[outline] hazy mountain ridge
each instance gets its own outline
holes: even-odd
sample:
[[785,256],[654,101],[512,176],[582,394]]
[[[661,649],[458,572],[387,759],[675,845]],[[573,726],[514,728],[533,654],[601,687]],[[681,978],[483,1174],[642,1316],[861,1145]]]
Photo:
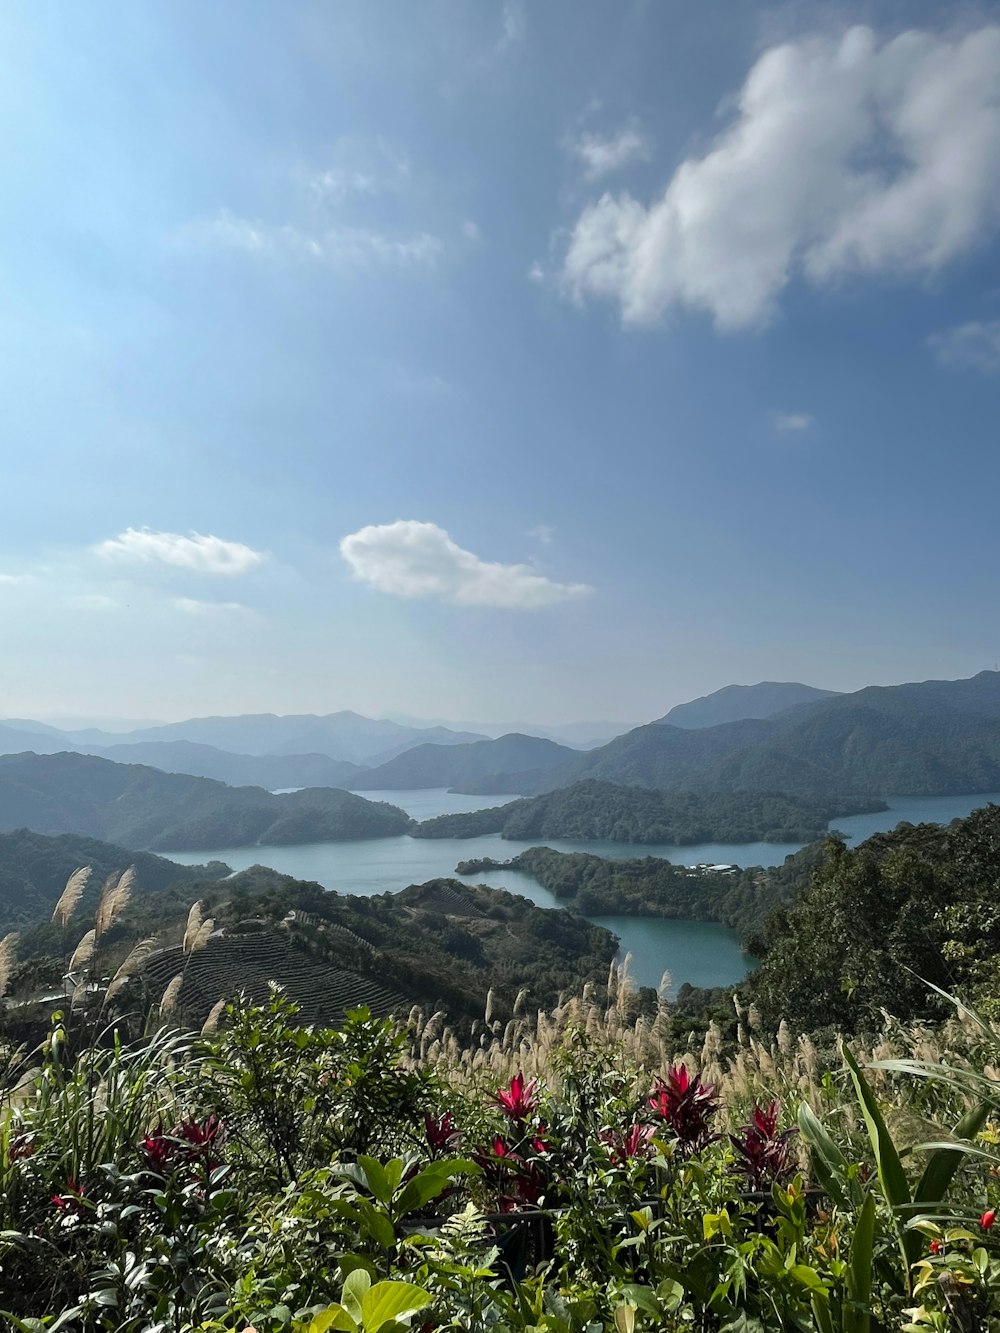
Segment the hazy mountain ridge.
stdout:
[[710,694],[675,706],[657,722],[687,729],[698,729],[746,719],[767,719],[795,707],[838,695],[840,692],[821,689],[796,682],[761,682],[755,685],[729,685]]
[[466,783],[476,783],[484,779],[497,778],[502,782],[506,774],[533,772],[541,773],[574,760],[580,753],[543,738],[512,734],[493,740],[482,740],[466,745],[446,747],[430,744],[415,747],[378,768],[365,770],[352,781],[352,786],[364,791],[406,789],[443,786],[461,788]]
[[395,806],[370,801],[338,788],[314,788],[278,796],[258,787],[231,787],[211,779],[168,773],[143,765],[122,765],[97,757],[70,753],[42,756],[29,753],[0,756],[0,831],[29,828],[42,833],[79,833],[130,847],[154,850],[191,850],[221,846],[271,845],[400,835],[409,829],[409,817]]
[[91,753],[113,747],[183,742],[205,746],[243,757],[323,755],[331,759],[358,765],[381,762],[391,753],[430,741],[441,745],[463,744],[487,738],[480,734],[441,727],[419,728],[403,726],[388,720],[370,719],[346,710],[326,715],[300,714],[281,715],[268,713],[196,718],[123,732],[106,732],[92,727],[79,732],[65,731],[28,720],[17,719],[0,723],[0,743],[11,746],[8,752],[24,751],[26,743],[39,754],[70,750]]
[[932,681],[866,689],[798,706],[775,718],[734,722],[700,730],[676,728],[659,722],[642,727],[547,774],[537,790],[547,790],[589,777],[665,790],[730,791],[788,791],[825,799],[894,795],[942,795],[1000,790],[1000,672],[984,672],[965,681]]

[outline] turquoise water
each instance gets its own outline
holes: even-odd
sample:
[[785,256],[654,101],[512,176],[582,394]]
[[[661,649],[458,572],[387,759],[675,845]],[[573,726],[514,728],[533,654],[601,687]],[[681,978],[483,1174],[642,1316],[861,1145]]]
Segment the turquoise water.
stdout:
[[[396,890],[437,877],[453,877],[458,861],[484,857],[505,861],[533,842],[513,842],[491,835],[468,839],[414,839],[407,836],[349,842],[307,844],[295,846],[226,848],[165,854],[183,864],[198,864],[213,858],[223,860],[237,871],[258,863],[343,893],[367,895]],[[631,975],[640,984],[657,986],[664,970],[671,974],[674,991],[682,982],[708,986],[727,985],[740,979],[751,965],[733,932],[717,924],[667,921],[659,918],[618,916],[593,919],[615,931],[622,941],[622,951],[632,954]],[[655,855],[679,864],[728,863],[743,865],[777,865],[803,844],[703,844],[688,847],[551,839],[546,844],[558,850],[589,852],[617,859]],[[996,794],[934,798],[892,798],[888,812],[835,819],[832,825],[856,841],[901,822],[947,822],[1000,797]],[[512,796],[481,797],[453,794],[442,789],[358,793],[399,806],[418,819],[505,804]],[[516,892],[547,908],[560,903],[527,874],[503,870],[474,875],[471,880]]]

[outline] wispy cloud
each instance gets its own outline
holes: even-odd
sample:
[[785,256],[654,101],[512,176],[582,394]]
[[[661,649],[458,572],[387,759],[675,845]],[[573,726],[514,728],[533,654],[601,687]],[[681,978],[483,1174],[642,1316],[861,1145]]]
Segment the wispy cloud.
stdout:
[[125,563],[140,564],[162,564],[204,574],[229,576],[243,574],[260,565],[267,557],[265,552],[256,550],[245,544],[195,532],[188,535],[153,531],[147,528],[137,529],[130,527],[116,537],[99,543],[95,549],[101,557]]
[[783,433],[807,431],[813,424],[814,420],[812,415],[801,412],[786,412],[773,413],[773,422],[775,429]]
[[325,165],[307,176],[307,185],[311,191],[325,201],[339,205],[352,197],[370,197],[403,192],[412,182],[412,169],[408,157],[381,137],[343,136],[336,142]]
[[572,145],[572,151],[583,162],[587,179],[596,180],[620,169],[631,162],[649,157],[649,143],[638,122],[632,121],[615,136],[607,137],[592,132],[584,133]]
[[18,575],[6,573],[0,573],[0,585],[16,585],[25,583],[28,579],[28,575]]
[[871,29],[858,26],[838,40],[815,36],[770,48],[754,64],[738,97],[735,119],[702,157],[691,157],[677,168],[660,198],[648,206],[629,194],[607,194],[584,210],[572,231],[562,270],[565,286],[576,297],[599,296],[618,303],[625,323],[652,324],[678,306],[706,311],[720,329],[733,330],[768,321],[785,287],[796,276],[818,285],[851,274],[925,275],[935,272],[990,237],[1000,222],[1000,27],[984,27],[956,39],[912,30],[880,45]]
[[539,524],[529,530],[527,535],[544,545],[549,545],[553,542],[555,535],[555,528],[545,524]]
[[498,49],[502,51],[507,49],[524,41],[527,30],[527,17],[525,5],[522,0],[504,0],[501,19],[501,35]]
[[338,268],[363,268],[375,265],[419,266],[434,264],[444,251],[440,239],[426,232],[397,236],[372,228],[342,225],[310,230],[289,224],[275,224],[239,217],[222,209],[216,217],[189,224],[184,234],[187,241],[204,247],[226,249],[254,256],[317,262]]
[[950,367],[975,370],[988,375],[1000,373],[1000,321],[977,322],[973,321],[940,332],[928,338],[928,344],[942,363]]
[[509,609],[534,609],[585,596],[593,590],[586,585],[561,583],[548,579],[529,566],[486,561],[457,545],[446,531],[434,523],[402,520],[389,524],[368,526],[342,539],[339,550],[357,579],[380,591],[404,598],[434,598],[464,606],[488,606]]
[[184,614],[199,617],[212,617],[222,615],[240,615],[245,616],[254,614],[249,607],[234,601],[218,602],[182,597],[175,597],[170,600],[173,607]]

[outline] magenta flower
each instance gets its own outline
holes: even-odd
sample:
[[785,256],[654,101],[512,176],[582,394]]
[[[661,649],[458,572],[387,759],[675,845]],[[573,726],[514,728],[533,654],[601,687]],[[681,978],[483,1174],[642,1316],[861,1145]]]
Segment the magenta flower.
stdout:
[[498,1090],[496,1096],[497,1103],[510,1119],[523,1123],[537,1108],[539,1100],[536,1094],[537,1080],[533,1079],[525,1085],[523,1074],[520,1070],[511,1081],[509,1088]]

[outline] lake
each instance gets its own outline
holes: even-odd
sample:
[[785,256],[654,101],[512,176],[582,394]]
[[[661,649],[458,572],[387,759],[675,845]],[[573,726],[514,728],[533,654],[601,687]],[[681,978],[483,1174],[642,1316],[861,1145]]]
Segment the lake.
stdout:
[[[257,863],[343,893],[366,895],[392,891],[436,877],[455,877],[455,866],[461,860],[486,857],[504,861],[538,840],[511,842],[493,834],[469,839],[415,839],[403,837],[291,846],[226,848],[164,854],[184,865],[220,859],[239,871]],[[670,994],[684,981],[706,986],[728,985],[742,978],[752,963],[740,948],[736,933],[718,924],[671,921],[655,918],[616,916],[590,918],[614,931],[631,957],[630,973],[639,984],[657,986],[664,971],[671,975]],[[545,844],[561,851],[584,851],[618,859],[656,855],[678,864],[731,863],[742,865],[777,865],[803,844],[736,844],[710,843],[693,846],[655,845],[550,839]],[[890,798],[889,811],[834,819],[830,824],[855,841],[894,827],[899,822],[948,822],[992,801],[1000,802],[1000,793],[952,797]],[[414,791],[358,792],[363,796],[397,805],[417,819],[505,804],[516,796],[463,796],[439,788]],[[478,873],[469,880],[511,890],[546,908],[562,905],[530,876],[512,870]]]

